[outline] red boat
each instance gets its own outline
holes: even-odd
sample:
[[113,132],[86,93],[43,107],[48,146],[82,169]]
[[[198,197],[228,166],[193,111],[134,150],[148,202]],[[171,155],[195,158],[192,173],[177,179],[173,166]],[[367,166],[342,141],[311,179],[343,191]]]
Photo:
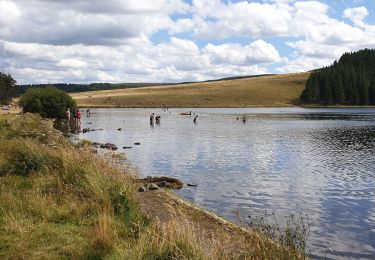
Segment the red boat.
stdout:
[[182,112],[178,114],[180,115],[191,115],[191,111],[189,112]]

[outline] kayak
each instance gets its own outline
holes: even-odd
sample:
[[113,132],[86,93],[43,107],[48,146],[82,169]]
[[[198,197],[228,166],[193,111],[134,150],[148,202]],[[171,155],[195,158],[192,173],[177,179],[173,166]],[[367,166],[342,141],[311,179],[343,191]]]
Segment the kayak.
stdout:
[[191,115],[191,112],[186,113],[188,112],[183,112],[178,114],[183,115]]

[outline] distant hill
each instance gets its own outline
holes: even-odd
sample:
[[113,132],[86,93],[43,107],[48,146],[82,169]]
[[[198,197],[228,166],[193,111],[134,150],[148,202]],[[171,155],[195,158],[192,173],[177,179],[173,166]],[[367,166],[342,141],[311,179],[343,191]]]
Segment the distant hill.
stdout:
[[346,53],[337,61],[336,61],[330,66],[312,71],[306,83],[306,87],[301,96],[301,101],[304,103],[308,103],[328,105],[375,105],[375,50],[371,49],[366,49],[355,52]]
[[106,83],[102,83],[80,84],[73,84],[61,83],[58,83],[54,84],[36,84],[18,85],[17,88],[17,95],[21,95],[21,94],[25,93],[28,88],[44,88],[48,86],[53,86],[66,92],[70,93],[90,91],[109,90],[113,89],[134,88],[140,87],[160,85],[160,83],[120,83],[116,84]]
[[95,91],[76,93],[70,95],[76,100],[78,105],[82,107],[160,107],[164,106],[171,107],[264,107],[278,107],[293,106],[299,103],[299,98],[305,86],[306,81],[310,73],[296,73],[292,74],[251,76],[228,78],[212,81],[185,83],[157,86]]
[[[183,82],[179,83],[115,83],[117,84],[109,83],[100,83],[82,84],[64,83],[42,84],[31,84],[17,85],[17,89],[16,94],[18,96],[26,92],[27,88],[44,88],[48,86],[53,86],[64,91],[68,93],[82,92],[91,91],[110,90],[119,89],[134,88],[155,86],[179,85],[184,84],[199,83],[197,82]],[[259,75],[238,76],[222,78],[213,80],[199,81],[200,82],[210,82],[217,81],[232,80],[248,78],[268,76],[273,74],[263,74]]]

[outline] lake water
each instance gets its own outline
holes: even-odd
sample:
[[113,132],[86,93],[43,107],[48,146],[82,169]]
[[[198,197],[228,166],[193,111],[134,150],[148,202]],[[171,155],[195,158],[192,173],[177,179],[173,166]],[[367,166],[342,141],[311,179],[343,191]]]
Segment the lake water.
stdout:
[[[92,109],[92,117],[82,119],[82,128],[104,129],[79,135],[80,138],[104,143],[108,142],[116,144],[121,152],[125,151],[128,155],[129,161],[138,171],[140,176],[169,176],[179,178],[185,183],[195,183],[198,187],[185,187],[178,193],[202,207],[231,220],[235,219],[234,211],[239,211],[241,215],[261,215],[266,210],[282,217],[291,213],[300,213],[307,214],[312,222],[309,244],[313,258],[360,258],[375,259],[375,109],[313,109],[291,108],[251,108],[247,109],[170,109],[166,112],[159,109]],[[150,126],[149,117],[152,112],[161,115],[161,125]],[[199,115],[195,125],[192,117],[178,115],[189,110]],[[235,119],[245,113],[249,119],[245,124]],[[123,150],[122,146],[132,146],[132,149]],[[134,142],[141,142],[140,146],[135,146]]]

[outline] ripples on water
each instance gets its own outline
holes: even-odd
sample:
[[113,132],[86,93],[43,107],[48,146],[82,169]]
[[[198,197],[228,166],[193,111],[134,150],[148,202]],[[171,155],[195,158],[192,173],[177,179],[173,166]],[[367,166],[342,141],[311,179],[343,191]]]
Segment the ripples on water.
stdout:
[[[298,212],[307,213],[312,220],[310,247],[315,258],[325,257],[336,258],[340,256],[358,258],[375,258],[375,157],[375,109],[304,109],[288,108],[286,109],[191,109],[199,116],[196,124],[192,122],[193,117],[179,116],[178,112],[189,111],[190,109],[176,109],[167,111],[144,109],[93,109],[93,117],[83,119],[82,127],[101,128],[105,130],[81,134],[80,138],[101,142],[112,142],[119,146],[132,146],[134,142],[141,142],[141,146],[137,146],[127,151],[132,165],[139,169],[139,175],[166,175],[180,178],[186,183],[199,183],[197,188],[187,187],[179,191],[182,195],[201,206],[233,220],[234,216],[233,211],[238,210],[243,216],[261,214],[266,210],[273,211],[280,216]],[[150,127],[148,118],[152,111],[161,115],[161,124]],[[236,120],[237,116],[241,117],[243,113],[247,114],[249,120],[245,123]],[[116,131],[119,127],[123,128],[122,132]]]

